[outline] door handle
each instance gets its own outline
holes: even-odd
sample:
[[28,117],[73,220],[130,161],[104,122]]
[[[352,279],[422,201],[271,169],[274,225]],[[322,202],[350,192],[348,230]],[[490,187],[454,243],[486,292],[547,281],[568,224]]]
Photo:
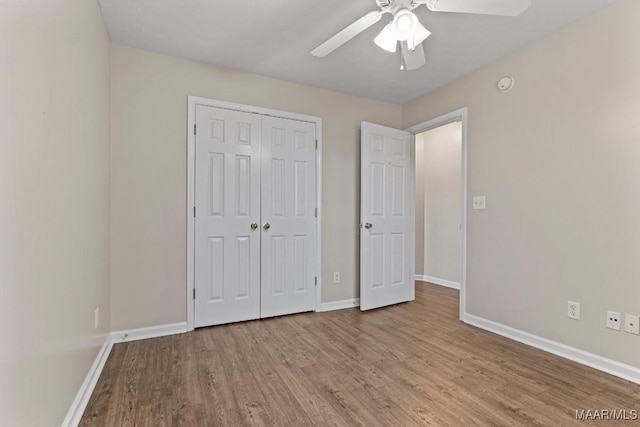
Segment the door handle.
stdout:
[[263,229],[265,230],[269,230],[270,228],[270,224],[267,222],[263,224]]
[[371,229],[373,225],[372,224],[367,222],[367,223],[364,224],[364,228],[367,229]]
[[252,223],[250,226],[250,227],[252,230],[256,230],[258,228],[258,224],[256,223]]

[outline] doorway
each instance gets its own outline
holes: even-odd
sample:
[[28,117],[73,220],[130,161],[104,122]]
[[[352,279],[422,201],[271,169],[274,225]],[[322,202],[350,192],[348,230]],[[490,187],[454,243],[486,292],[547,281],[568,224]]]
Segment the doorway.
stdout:
[[420,277],[425,281],[443,286],[459,289],[461,269],[461,177],[461,156],[462,136],[461,121],[455,121],[415,135],[416,156],[416,277]]
[[415,262],[416,280],[424,281],[460,290],[460,320],[464,317],[466,302],[465,296],[466,284],[466,128],[467,109],[463,108],[428,121],[408,129],[413,134],[416,154],[415,173],[416,186],[415,227],[416,235]]

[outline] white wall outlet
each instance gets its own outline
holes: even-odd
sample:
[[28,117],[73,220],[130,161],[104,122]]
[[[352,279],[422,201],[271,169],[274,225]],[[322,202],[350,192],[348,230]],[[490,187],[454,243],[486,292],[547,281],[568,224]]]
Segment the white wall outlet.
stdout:
[[94,329],[97,329],[99,326],[99,318],[100,320],[99,311],[99,307],[96,307],[94,311]]
[[473,199],[473,209],[476,210],[485,209],[486,207],[486,196],[474,196]]
[[620,321],[621,315],[619,312],[609,311],[607,313],[607,328],[618,331],[620,331],[621,327],[621,323]]
[[333,275],[333,283],[336,284],[340,283],[340,272],[334,272]]
[[624,323],[624,331],[630,333],[640,335],[640,322],[639,324],[640,317],[637,315],[625,314]]
[[568,317],[572,319],[579,320],[580,320],[580,303],[578,302],[568,301],[567,314]]

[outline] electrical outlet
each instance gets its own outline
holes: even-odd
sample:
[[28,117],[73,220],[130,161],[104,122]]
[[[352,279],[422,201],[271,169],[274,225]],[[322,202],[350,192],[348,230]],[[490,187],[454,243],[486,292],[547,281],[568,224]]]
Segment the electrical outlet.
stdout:
[[640,319],[638,315],[626,314],[625,313],[624,331],[633,334],[640,335],[640,325],[639,321]]
[[621,314],[617,312],[609,311],[607,313],[607,328],[618,331],[620,331],[621,327],[621,321],[620,323]]
[[485,209],[486,207],[486,196],[474,196],[473,199],[473,208],[474,210]]
[[99,326],[99,307],[96,307],[94,311],[94,327],[96,330]]
[[578,302],[568,301],[567,314],[568,317],[572,319],[579,320],[580,320],[580,303]]
[[333,283],[336,284],[340,283],[340,272],[334,272],[333,275]]

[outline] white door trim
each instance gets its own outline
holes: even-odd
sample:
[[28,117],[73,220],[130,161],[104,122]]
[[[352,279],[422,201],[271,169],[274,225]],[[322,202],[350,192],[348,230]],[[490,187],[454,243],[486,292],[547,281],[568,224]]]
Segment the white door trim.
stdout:
[[450,112],[406,129],[404,129],[412,134],[412,144],[415,144],[415,135],[452,122],[460,120],[462,131],[461,157],[462,175],[462,202],[461,206],[462,210],[461,216],[462,220],[461,263],[460,297],[459,316],[460,320],[464,320],[466,312],[466,268],[467,264],[466,259],[467,233],[467,133],[468,111],[468,107],[466,107]]
[[186,313],[187,331],[194,330],[194,305],[193,294],[195,287],[195,239],[194,233],[195,179],[195,137],[194,130],[196,115],[196,105],[208,106],[283,118],[314,123],[316,128],[316,136],[318,143],[316,154],[316,205],[318,210],[317,217],[317,274],[318,282],[316,289],[315,311],[318,311],[321,303],[322,265],[321,261],[322,249],[322,119],[318,117],[299,114],[253,106],[222,101],[188,95],[187,128],[187,185],[188,189],[187,196],[187,259],[186,298],[187,302]]

